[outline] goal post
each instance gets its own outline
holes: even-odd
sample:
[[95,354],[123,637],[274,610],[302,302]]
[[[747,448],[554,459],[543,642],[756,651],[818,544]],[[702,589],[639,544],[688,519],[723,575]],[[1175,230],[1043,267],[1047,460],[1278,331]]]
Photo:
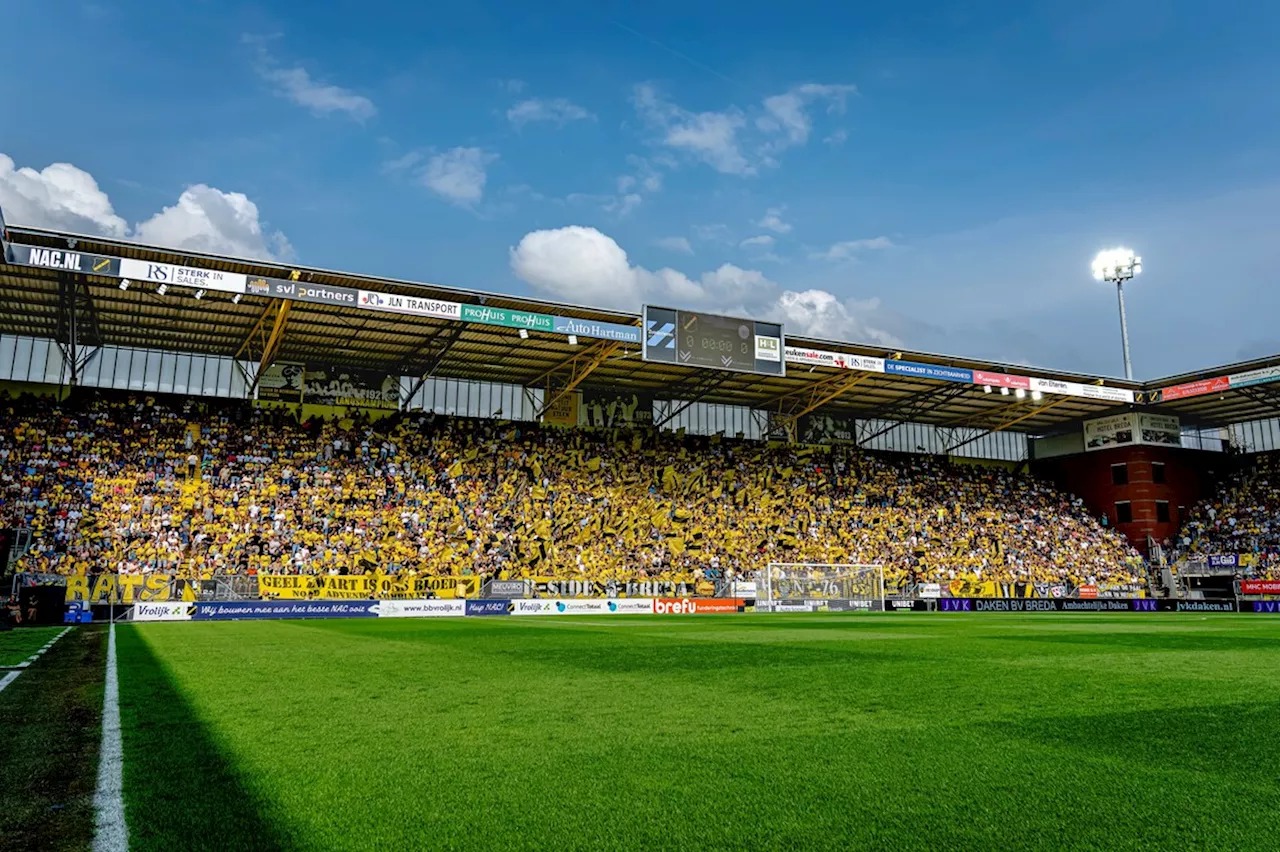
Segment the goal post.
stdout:
[[792,563],[770,562],[758,587],[757,611],[811,611],[818,606],[825,605],[827,609],[883,611],[885,607],[885,587],[883,566],[878,564],[832,563]]

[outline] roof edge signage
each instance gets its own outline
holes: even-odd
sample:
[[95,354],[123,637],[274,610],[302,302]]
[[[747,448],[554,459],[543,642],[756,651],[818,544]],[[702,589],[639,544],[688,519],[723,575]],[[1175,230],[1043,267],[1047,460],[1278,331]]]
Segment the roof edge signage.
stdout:
[[906,361],[888,360],[885,364],[885,372],[889,374],[964,383],[973,383],[973,371],[966,369],[935,365],[923,364]]
[[246,292],[250,295],[263,296],[322,304],[353,306],[358,304],[359,290],[335,286],[323,286],[287,280],[257,276],[250,276],[247,281]]
[[1222,376],[1209,379],[1201,380],[1163,388],[1161,392],[1164,401],[1168,401],[1208,394],[1227,390],[1230,386],[1229,376]]
[[51,249],[24,245],[10,244],[6,256],[9,262],[43,268],[115,277],[120,275],[120,260],[109,256],[66,250]]
[[149,262],[126,258],[119,261],[119,277],[148,281],[160,284],[181,286],[196,289],[212,290],[234,293],[245,293],[247,276],[240,273],[225,272],[201,268]]
[[553,331],[556,317],[544,314],[476,305],[462,304],[461,320],[481,324],[548,332]]
[[792,346],[785,346],[785,359],[787,363],[803,364],[869,372],[885,373],[885,360],[881,358]]
[[577,319],[557,316],[553,318],[553,332],[561,334],[639,344],[641,339],[639,326]]
[[1027,390],[1031,390],[1031,378],[1025,376],[979,371],[973,371],[973,383],[985,386]]
[[1135,393],[1131,390],[1106,386],[1032,377],[1029,388],[1034,391],[1120,403],[1132,404],[1135,400]]
[[358,305],[367,309],[435,318],[459,320],[462,314],[462,304],[455,302],[359,289]]

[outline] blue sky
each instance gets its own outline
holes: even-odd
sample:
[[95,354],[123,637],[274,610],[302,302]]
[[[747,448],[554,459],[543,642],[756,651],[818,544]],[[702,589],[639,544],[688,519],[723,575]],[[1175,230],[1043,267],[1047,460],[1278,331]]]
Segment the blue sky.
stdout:
[[0,134],[0,200],[10,221],[87,230],[201,249],[292,258],[309,265],[635,309],[643,300],[768,315],[815,335],[1113,375],[1121,371],[1114,292],[1087,275],[1095,251],[1123,243],[1145,255],[1147,271],[1128,291],[1135,372],[1146,378],[1279,351],[1280,113],[1276,99],[1280,9],[1257,3],[1203,2],[955,3],[504,3],[482,0],[459,6],[378,2],[0,2],[10,34],[0,65],[9,95]]

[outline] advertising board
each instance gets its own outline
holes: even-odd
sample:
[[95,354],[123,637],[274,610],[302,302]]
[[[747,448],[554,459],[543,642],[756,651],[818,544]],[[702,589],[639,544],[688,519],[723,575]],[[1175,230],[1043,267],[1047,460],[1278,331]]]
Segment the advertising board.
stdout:
[[973,372],[967,369],[938,365],[923,364],[914,362],[889,360],[885,362],[885,372],[889,374],[920,378],[965,383],[973,383]]
[[662,598],[653,600],[653,610],[656,614],[675,615],[707,614],[714,613],[734,613],[743,611],[744,603],[742,599],[690,598],[675,599],[671,598]]
[[376,616],[383,618],[462,617],[467,614],[467,602],[460,599],[426,599],[422,600],[384,600],[376,603]]
[[192,619],[197,621],[220,620],[248,620],[302,618],[373,618],[379,615],[380,602],[360,601],[328,601],[276,600],[272,601],[200,602],[195,604]]
[[636,598],[632,599],[608,599],[607,606],[609,612],[616,614],[653,614],[653,599]]
[[195,604],[188,602],[145,602],[134,605],[131,615],[133,621],[184,621],[191,620]]
[[1083,425],[1085,450],[1090,451],[1134,444],[1134,419],[1128,414],[1114,416],[1085,421]]
[[609,614],[617,609],[610,609],[610,601],[603,599],[569,599],[553,599],[519,600],[512,601],[510,611],[512,615],[590,615]]
[[512,605],[510,600],[487,599],[485,600],[465,600],[465,615],[470,616],[507,616]]
[[1250,595],[1280,595],[1280,580],[1243,580],[1240,584],[1240,588],[1241,594]]

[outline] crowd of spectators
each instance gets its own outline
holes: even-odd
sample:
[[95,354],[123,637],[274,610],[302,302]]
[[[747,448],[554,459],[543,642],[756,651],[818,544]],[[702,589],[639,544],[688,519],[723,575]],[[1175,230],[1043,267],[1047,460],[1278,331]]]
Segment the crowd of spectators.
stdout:
[[1220,483],[1214,496],[1196,505],[1190,513],[1179,534],[1179,549],[1193,558],[1203,558],[1212,555],[1238,555],[1246,574],[1280,580],[1280,453],[1252,456]]
[[771,562],[883,563],[889,583],[936,582],[973,594],[987,584],[1123,585],[1139,581],[1134,553],[1119,535],[1099,524],[1081,502],[1026,474],[917,456],[877,455],[841,447],[797,447],[638,429],[564,430],[532,424],[399,414],[374,422],[357,417],[299,422],[288,412],[237,401],[97,395],[71,403],[26,397],[0,405],[0,525],[28,526],[34,542],[19,561],[18,570],[49,573],[154,572],[193,578],[232,574],[357,574],[373,571],[443,576],[536,577],[595,580],[748,578]]

